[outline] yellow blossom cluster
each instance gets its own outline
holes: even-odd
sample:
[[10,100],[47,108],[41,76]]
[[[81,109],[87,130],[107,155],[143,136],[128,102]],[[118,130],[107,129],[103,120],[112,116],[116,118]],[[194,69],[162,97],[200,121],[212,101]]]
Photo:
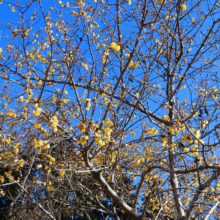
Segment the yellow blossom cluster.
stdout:
[[43,147],[44,151],[45,150],[50,148],[50,144],[45,144]]
[[109,127],[113,126],[113,123],[108,117],[105,121],[107,127]]
[[139,63],[137,62],[130,61],[129,66],[131,69],[136,69],[139,65]]
[[176,122],[179,126],[178,131],[178,133],[182,131],[184,132],[186,128],[185,124],[182,123],[177,120]]
[[39,116],[42,111],[43,110],[39,107],[37,107],[35,112],[34,110],[32,113],[32,114],[36,116]]
[[83,135],[79,141],[76,141],[76,144],[80,144],[84,145],[88,142],[86,141],[90,139],[89,138],[87,135],[84,135],[84,137]]
[[143,158],[139,158],[139,159],[134,161],[135,166],[136,165],[139,165],[140,163],[145,161],[145,159]]
[[181,9],[182,11],[187,9],[187,7],[184,3],[181,7]]
[[202,122],[202,127],[205,127],[209,122],[206,120]]
[[168,115],[165,115],[161,118],[164,120],[169,121],[170,120]]
[[79,123],[78,126],[80,130],[80,132],[85,132],[86,126],[85,124],[81,123]]
[[[200,130],[198,130],[195,132],[195,135],[198,139],[200,136]],[[194,132],[194,129],[192,129],[192,132]]]
[[166,3],[166,0],[155,0],[155,2],[164,3]]
[[39,80],[36,86],[39,87],[42,85],[42,80]]
[[171,143],[171,145],[169,146],[171,150],[176,150],[177,145],[175,144],[177,143]]
[[60,170],[59,173],[59,174],[62,178],[65,174],[65,171],[64,170]]
[[[51,165],[55,162],[55,158],[50,155],[48,155],[46,156],[50,159],[49,164],[50,165]],[[49,167],[48,168],[48,172],[50,172]]]
[[102,64],[105,64],[106,63],[108,59],[104,56],[102,56],[101,59]]
[[14,110],[9,109],[9,110],[6,114],[7,118],[8,117],[16,118],[17,116],[15,112],[14,111]]
[[97,130],[99,131],[95,132],[95,133],[94,137],[95,135],[94,141],[101,146],[104,146],[105,144],[106,143],[101,140],[101,135],[98,133],[101,131]]
[[41,128],[41,124],[39,124],[35,123],[33,126],[33,128]]
[[108,136],[109,138],[112,131],[112,129],[108,127],[107,126],[104,130],[104,135]]
[[24,103],[24,97],[22,96],[19,97],[20,99],[21,104],[23,101]]
[[157,129],[154,128],[150,128],[145,132],[150,135],[153,134],[154,135],[158,135],[159,133]]
[[6,143],[9,144],[11,140],[9,136],[6,140],[6,138],[2,138],[1,142],[2,140],[2,143]]
[[19,151],[19,149],[16,145],[14,148],[14,153],[18,153]]
[[114,50],[116,52],[120,50],[120,45],[116,44],[118,43],[113,42],[110,44],[110,48]]
[[185,148],[183,149],[185,153],[188,153],[190,150],[187,148]]
[[62,99],[61,102],[66,104],[67,103],[69,102],[69,99]]
[[165,140],[161,142],[161,146],[165,147],[167,144],[167,142]]
[[28,112],[22,112],[23,117],[26,119],[28,114],[26,113]]
[[88,64],[84,63],[82,63],[82,67],[86,70],[89,70]]
[[0,181],[2,184],[5,180],[3,176],[0,176]]
[[72,18],[75,14],[75,16],[79,16],[79,14],[77,12],[73,11],[71,13]]
[[109,54],[109,48],[106,48],[104,54],[106,56],[110,55]]
[[44,143],[43,140],[38,140],[35,138],[34,138],[31,143],[35,148],[41,148],[42,147]]
[[193,113],[193,110],[192,110],[190,115],[192,115],[194,117],[198,116],[198,112]]
[[104,134],[104,136],[107,136],[104,138],[108,138],[106,140],[106,142],[110,141],[110,136],[112,132],[112,129],[109,127],[112,127],[113,123],[108,117],[105,121],[105,127],[103,128]]
[[19,167],[23,167],[25,162],[24,161],[22,158],[20,161],[19,159],[18,165]]
[[54,132],[57,132],[58,120],[56,116],[53,116],[51,120],[52,125],[54,129]]
[[181,141],[183,142],[192,143],[193,141],[192,136],[188,135],[187,137],[183,137],[185,136],[181,137]]
[[5,193],[1,188],[0,190],[0,195],[3,196],[5,195]]
[[91,99],[87,99],[84,101],[87,101],[86,110],[89,111],[89,109],[91,106]]
[[178,130],[176,126],[172,126],[174,127],[168,127],[169,132],[173,135],[176,133],[178,133]]

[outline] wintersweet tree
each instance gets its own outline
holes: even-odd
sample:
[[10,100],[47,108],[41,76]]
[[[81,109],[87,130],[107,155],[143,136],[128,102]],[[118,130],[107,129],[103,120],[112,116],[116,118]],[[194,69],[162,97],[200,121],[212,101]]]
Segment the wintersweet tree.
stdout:
[[38,0],[26,1],[0,0],[1,23],[0,60],[1,107],[0,116],[0,194],[0,219],[133,219],[137,220],[148,219],[184,220],[195,219],[216,219],[220,216],[219,202],[220,184],[218,183],[220,171],[220,159],[219,155],[220,139],[219,131],[220,127],[219,115],[220,105],[219,95],[220,21],[219,15],[220,9],[219,0],[100,0],[46,1]]

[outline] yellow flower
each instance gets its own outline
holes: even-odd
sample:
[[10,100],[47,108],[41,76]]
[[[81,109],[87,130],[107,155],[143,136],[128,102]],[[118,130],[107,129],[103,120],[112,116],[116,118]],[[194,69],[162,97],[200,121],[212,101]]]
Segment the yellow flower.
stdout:
[[170,120],[168,115],[165,115],[161,118],[164,120],[169,121]]
[[98,139],[95,139],[95,142],[101,146],[104,146],[105,145],[105,141],[104,143],[101,139],[96,140]]
[[189,151],[189,149],[187,148],[185,148],[183,149],[185,153],[188,153]]
[[1,188],[0,193],[3,197],[5,194],[3,190]]
[[41,128],[41,124],[39,124],[35,123],[33,126],[33,128]]
[[57,123],[56,122],[52,122],[52,126],[55,127],[57,127]]
[[166,141],[162,141],[164,142],[161,142],[161,146],[166,146],[167,142],[166,144]]
[[39,80],[37,84],[37,88],[38,87],[42,85],[42,80]]
[[19,151],[19,149],[15,147],[14,149],[14,153],[18,153]]
[[42,164],[40,164],[38,165],[37,166],[38,169],[42,168]]
[[216,190],[212,187],[211,190],[213,192]]
[[88,101],[86,108],[87,111],[89,111],[90,106],[91,108],[91,103],[89,102]]
[[135,162],[134,160],[134,164],[138,165],[139,164],[142,162],[140,160],[136,160]]
[[15,10],[13,6],[11,9],[11,12],[15,12]]
[[142,162],[144,162],[146,160],[143,158],[138,159]]
[[32,113],[32,114],[36,116],[39,116],[42,110],[41,108],[37,107],[35,112],[34,110]]
[[110,173],[106,178],[108,181],[111,177],[111,176]]
[[129,65],[130,68],[132,69],[136,69],[138,67],[139,63],[137,62],[135,62],[131,61]]
[[69,99],[63,99],[61,100],[63,104],[64,102],[65,104],[68,103]]
[[0,54],[4,51],[2,50],[4,49],[0,48]]
[[86,128],[87,127],[83,124],[79,124],[78,126],[80,130],[80,132],[84,132]]
[[212,197],[212,201],[214,202],[218,201],[218,198],[216,197]]
[[166,0],[155,0],[155,2],[164,3],[166,3]]
[[24,101],[24,97],[22,96],[20,96],[20,101],[23,102]]
[[116,44],[118,43],[113,42],[110,44],[110,48],[114,50],[116,52],[120,50],[120,45]]
[[0,180],[2,184],[4,181],[4,177],[2,176],[0,176]]
[[62,178],[65,174],[65,171],[64,170],[60,170],[62,171],[59,171],[59,174]]
[[90,69],[88,67],[88,64],[82,63],[82,67],[86,69],[86,70]]
[[43,146],[44,151],[45,150],[50,148],[50,144],[47,144]]
[[22,167],[23,167],[25,163],[23,159],[22,158],[19,162],[19,166]]
[[200,135],[200,130],[197,130],[195,133],[195,135],[198,139]]
[[181,11],[188,9],[187,8],[187,6],[185,4],[181,6]]

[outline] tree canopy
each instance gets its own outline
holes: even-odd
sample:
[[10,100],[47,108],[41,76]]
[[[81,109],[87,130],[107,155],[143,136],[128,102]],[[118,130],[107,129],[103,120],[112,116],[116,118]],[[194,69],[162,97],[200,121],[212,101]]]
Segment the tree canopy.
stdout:
[[2,15],[0,19],[0,156],[0,219],[90,219],[141,220],[148,219],[163,220],[216,219],[220,217],[219,200],[220,186],[219,182],[220,166],[219,148],[220,144],[220,101],[219,97],[220,81],[219,67],[220,49],[220,0],[77,0],[68,1],[46,0],[18,1],[0,0],[0,11]]

